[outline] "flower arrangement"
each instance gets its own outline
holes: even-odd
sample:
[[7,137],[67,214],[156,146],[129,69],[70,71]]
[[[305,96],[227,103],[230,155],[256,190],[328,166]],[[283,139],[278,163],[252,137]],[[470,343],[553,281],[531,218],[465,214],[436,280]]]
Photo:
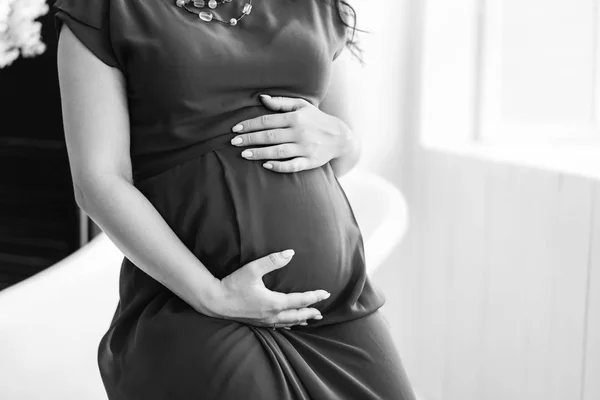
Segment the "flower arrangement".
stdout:
[[46,48],[45,44],[41,42],[41,22],[35,21],[38,17],[47,14],[49,7],[44,0],[0,0],[0,69],[10,65],[18,58],[20,54],[24,57],[33,57],[44,52]]

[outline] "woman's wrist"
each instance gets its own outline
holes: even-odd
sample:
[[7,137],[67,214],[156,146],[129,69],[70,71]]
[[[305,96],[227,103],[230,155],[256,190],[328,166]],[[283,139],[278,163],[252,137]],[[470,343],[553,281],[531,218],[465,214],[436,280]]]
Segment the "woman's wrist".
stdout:
[[348,172],[357,164],[360,157],[362,145],[361,144],[360,137],[344,122],[340,120],[340,143],[338,147],[339,151],[337,155],[330,162],[336,176],[340,177]]
[[205,315],[212,317],[219,317],[221,313],[219,307],[222,303],[223,293],[221,285],[221,281],[213,276],[213,277],[206,282],[202,289],[196,293],[193,308],[197,311]]

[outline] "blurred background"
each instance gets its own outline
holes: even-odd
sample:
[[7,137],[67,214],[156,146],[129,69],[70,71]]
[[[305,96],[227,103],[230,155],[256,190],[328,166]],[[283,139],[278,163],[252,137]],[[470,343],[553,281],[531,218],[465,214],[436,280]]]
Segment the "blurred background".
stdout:
[[369,37],[370,72],[362,76],[375,77],[368,85],[370,111],[360,132],[377,138],[366,163],[396,184],[407,199],[411,227],[393,254],[373,275],[388,296],[387,310],[406,368],[422,400],[600,400],[600,134],[597,123],[600,115],[599,46],[599,3],[593,0],[398,0],[360,4],[359,18],[378,31]]
[[[598,0],[350,0],[357,12],[357,26],[371,33],[358,34],[366,62],[363,67],[345,51],[353,84],[349,103],[356,118],[353,126],[363,136],[364,152],[358,168],[383,178],[402,194],[401,220],[391,219],[402,235],[382,258],[368,252],[367,261],[378,259],[371,277],[388,298],[384,307],[407,372],[421,400],[600,400],[600,134],[598,127],[600,112],[600,6]],[[39,18],[46,51],[34,58],[20,58],[0,71],[0,164],[0,288],[7,288],[61,261],[98,235],[99,230],[79,212],[74,201],[63,136],[56,68],[56,42],[51,12]],[[367,202],[359,206],[369,208],[369,193],[362,193]],[[105,328],[110,312],[99,325]]]

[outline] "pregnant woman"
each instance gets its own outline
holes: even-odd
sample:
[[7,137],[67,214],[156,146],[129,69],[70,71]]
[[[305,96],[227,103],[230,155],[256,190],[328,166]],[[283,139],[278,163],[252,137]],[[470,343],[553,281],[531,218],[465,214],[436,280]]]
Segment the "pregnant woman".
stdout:
[[348,201],[337,179],[357,163],[360,142],[347,123],[332,114],[342,109],[342,61],[335,61],[343,48],[351,43],[342,0],[59,0],[55,2],[58,64],[64,127],[77,203],[103,230],[125,255],[121,266],[118,304],[113,318],[98,346],[98,364],[109,400],[415,400],[381,308],[385,299],[367,278],[361,234]]

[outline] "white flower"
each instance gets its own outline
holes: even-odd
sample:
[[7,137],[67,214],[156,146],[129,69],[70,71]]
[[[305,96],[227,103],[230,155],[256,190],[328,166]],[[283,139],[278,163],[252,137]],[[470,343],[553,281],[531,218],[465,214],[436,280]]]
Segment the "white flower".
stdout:
[[41,23],[35,20],[48,12],[49,8],[44,0],[0,0],[0,68],[10,65],[20,54],[24,57],[31,57],[43,53],[46,48],[45,44],[41,42]]

